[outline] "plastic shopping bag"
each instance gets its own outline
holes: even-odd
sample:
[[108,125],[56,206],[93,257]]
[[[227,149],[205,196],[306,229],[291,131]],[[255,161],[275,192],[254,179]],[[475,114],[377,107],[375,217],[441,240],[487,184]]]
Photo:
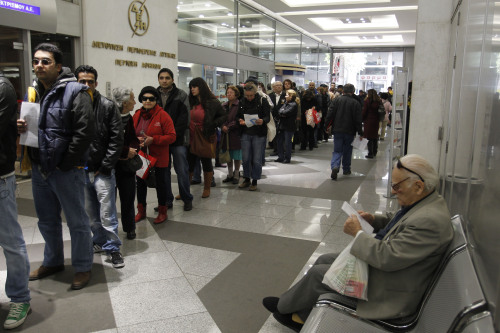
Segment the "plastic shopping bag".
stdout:
[[313,114],[316,110],[315,111],[315,107],[312,108],[307,110],[305,114],[306,118],[306,122],[308,126],[314,127],[315,125],[314,117]]
[[363,300],[367,300],[368,271],[368,267],[367,263],[353,256],[350,252],[354,239],[339,255],[326,273],[322,282],[341,294],[347,296]]

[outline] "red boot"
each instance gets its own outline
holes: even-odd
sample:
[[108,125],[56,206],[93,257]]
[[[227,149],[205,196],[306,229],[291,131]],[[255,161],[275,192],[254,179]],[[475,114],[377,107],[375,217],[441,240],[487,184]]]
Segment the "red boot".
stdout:
[[167,206],[159,206],[158,209],[158,215],[153,222],[155,223],[153,224],[158,224],[164,222],[168,218],[167,211]]
[[144,205],[140,203],[138,203],[137,209],[138,207],[138,212],[135,217],[135,221],[136,223],[146,218],[146,205]]

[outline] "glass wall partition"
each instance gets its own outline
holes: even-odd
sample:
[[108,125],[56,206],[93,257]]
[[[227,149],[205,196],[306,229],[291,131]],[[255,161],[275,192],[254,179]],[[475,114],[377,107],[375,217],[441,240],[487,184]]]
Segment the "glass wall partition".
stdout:
[[274,60],[274,36],[275,34],[274,21],[266,16],[242,4],[239,4],[238,9],[238,15],[239,53],[255,56],[270,60]]
[[309,81],[313,81],[316,82],[318,78],[318,53],[319,49],[318,46],[318,42],[306,36],[302,36],[301,51],[301,65],[306,66],[306,80],[305,84],[308,84]]
[[374,89],[379,92],[386,91],[388,87],[392,86],[394,78],[392,71],[393,66],[404,67],[403,61],[404,55],[403,51],[389,51],[387,52],[366,52],[344,53],[333,53],[333,82],[340,84],[350,83],[354,84],[357,90],[361,89],[365,91],[369,89]]
[[279,63],[296,64],[300,64],[301,42],[301,34],[298,32],[279,22],[276,22],[276,51],[275,62]]
[[318,71],[318,83],[324,83],[326,84],[330,82],[331,77],[330,76],[330,72],[331,52],[330,48],[324,45],[320,44],[319,47]]
[[178,11],[178,38],[181,40],[214,47],[226,50],[236,51],[236,37],[237,29],[236,24],[235,5],[234,0],[193,0],[189,1],[180,1],[177,7]]

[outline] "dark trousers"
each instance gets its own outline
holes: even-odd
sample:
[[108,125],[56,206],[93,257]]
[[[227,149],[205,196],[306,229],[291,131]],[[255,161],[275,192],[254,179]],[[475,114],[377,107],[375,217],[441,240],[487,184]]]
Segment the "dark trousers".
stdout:
[[375,157],[377,155],[378,149],[378,139],[368,139],[368,145],[367,143],[368,151],[368,155],[371,156]]
[[123,231],[128,232],[134,231],[136,229],[134,217],[135,217],[135,213],[134,204],[136,192],[136,177],[135,173],[130,173],[120,172],[118,168],[115,174],[116,182],[116,186],[119,196],[120,200],[121,212],[121,218]]
[[189,173],[194,172],[198,157],[201,162],[203,172],[212,172],[213,170],[212,160],[211,158],[207,158],[199,157],[198,156],[193,154],[189,151],[188,152],[187,157],[189,168]]
[[301,124],[302,134],[303,135],[301,143],[301,149],[305,149],[308,145],[310,150],[312,150],[315,144],[314,135],[314,128],[306,124],[305,117]]
[[[166,176],[167,168],[161,168],[155,167],[156,185],[156,190],[158,202],[158,206],[166,206],[167,195],[166,186]],[[137,183],[137,201],[141,204],[146,205],[147,193],[147,188],[146,181],[141,178],[136,177]]]

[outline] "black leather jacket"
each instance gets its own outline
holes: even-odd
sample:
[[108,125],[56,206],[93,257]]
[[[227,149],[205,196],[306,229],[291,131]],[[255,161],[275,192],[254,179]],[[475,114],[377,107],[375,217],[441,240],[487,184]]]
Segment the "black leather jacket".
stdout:
[[1,135],[0,140],[0,176],[6,175],[14,171],[14,166],[16,158],[16,150],[17,128],[16,122],[17,116],[17,97],[14,88],[8,79],[1,75],[0,78],[0,131]]
[[362,118],[361,105],[355,97],[351,95],[344,95],[334,99],[330,104],[325,121],[327,128],[332,124],[332,133],[344,133],[354,135],[357,133],[361,136],[363,135],[362,124]]
[[[188,107],[186,105],[188,98],[186,93],[178,88],[173,84],[172,90],[169,95],[168,99],[166,101],[165,105],[163,105],[161,97],[158,101],[158,105],[162,107],[171,117],[175,128],[175,132],[178,133],[176,140],[171,146],[179,146],[189,144],[189,126],[190,116]],[[158,90],[161,96],[161,89],[159,86]]]
[[94,99],[93,106],[96,129],[94,139],[91,144],[89,150],[89,158],[87,164],[89,171],[99,171],[99,173],[106,175],[110,175],[116,164],[121,154],[123,143],[123,132],[121,116],[114,102],[101,95],[97,90],[94,95]]

